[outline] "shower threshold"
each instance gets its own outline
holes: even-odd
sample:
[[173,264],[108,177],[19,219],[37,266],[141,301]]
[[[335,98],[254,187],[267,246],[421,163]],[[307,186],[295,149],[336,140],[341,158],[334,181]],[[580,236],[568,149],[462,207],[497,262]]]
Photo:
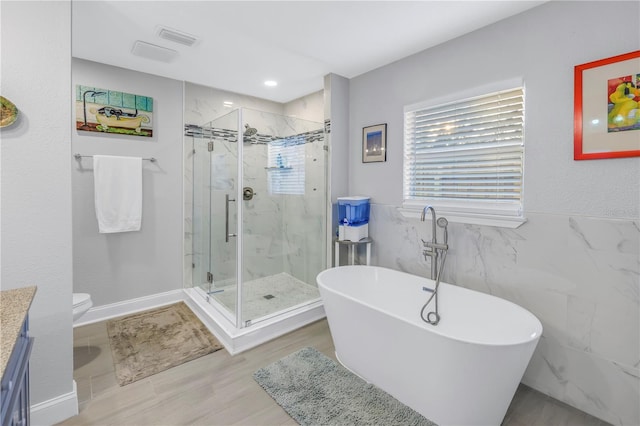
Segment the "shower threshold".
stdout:
[[215,299],[210,298],[209,302],[202,296],[207,294],[199,288],[188,288],[183,290],[185,294],[185,302],[207,327],[220,341],[232,356],[247,350],[325,317],[324,307],[320,299],[315,301],[294,306],[284,312],[263,317],[251,324],[243,328],[237,329],[222,312],[227,309],[217,310],[212,304],[218,304],[222,308]]

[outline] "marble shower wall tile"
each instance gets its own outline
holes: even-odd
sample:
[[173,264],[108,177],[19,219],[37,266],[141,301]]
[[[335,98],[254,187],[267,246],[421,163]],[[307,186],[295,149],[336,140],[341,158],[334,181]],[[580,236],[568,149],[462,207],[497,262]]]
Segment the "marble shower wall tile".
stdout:
[[[523,381],[537,389],[614,424],[640,424],[639,402],[640,334],[640,228],[637,221],[560,215],[527,214],[528,221],[518,229],[508,229],[451,223],[449,227],[449,251],[443,275],[444,281],[501,297],[523,306],[539,318],[544,328],[543,336]],[[394,206],[371,204],[370,236],[374,239],[372,263],[428,277],[430,272],[429,261],[423,260],[421,239],[431,239],[431,224],[403,217]]]
[[185,137],[183,145],[183,188],[190,188],[190,190],[183,190],[183,215],[184,219],[183,232],[184,235],[183,240],[183,287],[187,288],[192,287],[193,279],[193,235],[193,215],[192,211],[193,193],[191,189],[193,186],[193,137]]
[[322,122],[324,119],[324,91],[322,90],[291,101],[285,104],[284,107],[283,115],[318,122]]
[[283,231],[282,216],[282,202],[281,197],[269,195],[266,165],[267,161],[267,146],[244,144],[244,186],[251,186],[256,194],[252,200],[240,201],[238,207],[243,207],[243,280],[250,280],[282,272],[284,259],[283,252],[283,245],[281,235]]
[[[282,104],[236,93],[234,93],[191,83],[185,83],[185,95],[184,118],[185,123],[202,125],[229,113],[238,107],[250,108],[256,110],[282,114],[284,109]],[[224,107],[224,101],[229,101],[233,102],[233,108]],[[250,124],[255,127],[253,123]]]
[[325,249],[321,241],[322,236],[326,235],[325,228],[325,172],[326,156],[323,146],[325,141],[318,141],[305,144],[305,189],[304,196],[286,196],[285,200],[284,233],[284,238],[291,249],[287,252],[285,262],[285,272],[312,285],[315,285],[315,278],[319,272],[325,269],[326,261]]

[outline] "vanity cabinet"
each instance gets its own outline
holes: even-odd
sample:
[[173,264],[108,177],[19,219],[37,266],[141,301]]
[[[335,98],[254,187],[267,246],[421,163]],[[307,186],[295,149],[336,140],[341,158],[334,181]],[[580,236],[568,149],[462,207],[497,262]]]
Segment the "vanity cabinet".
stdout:
[[25,289],[9,290],[0,292],[2,347],[2,377],[0,383],[0,420],[2,426],[28,426],[30,422],[29,373],[29,360],[34,340],[29,334],[28,310],[35,291],[35,287]]

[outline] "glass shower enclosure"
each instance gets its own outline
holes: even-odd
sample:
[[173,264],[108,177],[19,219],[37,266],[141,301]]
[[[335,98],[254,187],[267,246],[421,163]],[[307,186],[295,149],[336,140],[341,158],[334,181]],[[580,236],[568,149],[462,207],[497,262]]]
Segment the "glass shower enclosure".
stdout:
[[193,289],[222,315],[236,330],[249,327],[318,302],[320,297],[315,280],[316,275],[327,267],[327,157],[323,124],[244,108],[240,108],[203,125],[201,135],[193,138],[192,191],[192,242],[193,246],[192,281]]

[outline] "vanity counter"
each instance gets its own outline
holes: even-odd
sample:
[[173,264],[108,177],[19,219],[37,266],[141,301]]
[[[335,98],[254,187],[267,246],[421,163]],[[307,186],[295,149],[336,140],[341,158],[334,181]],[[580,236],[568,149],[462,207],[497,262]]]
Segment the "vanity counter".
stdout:
[[0,377],[3,377],[15,345],[21,332],[31,304],[36,292],[36,286],[0,291]]

